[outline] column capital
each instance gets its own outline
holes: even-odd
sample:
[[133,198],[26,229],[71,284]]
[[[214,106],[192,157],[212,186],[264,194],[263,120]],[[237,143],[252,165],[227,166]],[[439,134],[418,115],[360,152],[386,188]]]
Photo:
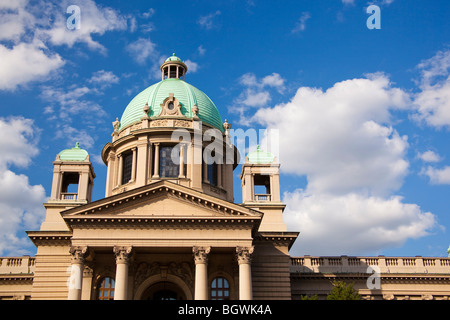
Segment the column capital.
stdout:
[[253,254],[254,248],[253,246],[247,247],[242,247],[238,246],[237,248],[236,246],[236,257],[239,265],[242,264],[250,264],[251,262],[251,255]]
[[88,247],[84,246],[71,246],[69,250],[69,251],[71,255],[71,263],[74,264],[84,264],[85,260],[87,256]]
[[115,253],[116,264],[128,264],[131,254],[132,250],[132,246],[115,246],[113,249],[114,255]]
[[194,256],[195,264],[206,264],[208,261],[208,255],[210,251],[210,247],[209,246],[207,247],[193,247],[193,252]]

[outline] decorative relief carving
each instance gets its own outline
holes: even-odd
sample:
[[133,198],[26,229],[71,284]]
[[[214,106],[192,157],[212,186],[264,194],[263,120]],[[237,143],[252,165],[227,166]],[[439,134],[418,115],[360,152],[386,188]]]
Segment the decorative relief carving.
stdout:
[[167,127],[168,125],[168,120],[166,119],[162,119],[158,120],[153,120],[151,123],[151,127]]
[[182,279],[190,288],[193,284],[193,271],[189,263],[185,262],[175,263],[177,262],[171,262],[168,264],[161,264],[157,262],[150,264],[143,262],[138,265],[136,272],[135,279],[135,288],[137,288],[148,278],[154,275],[160,275],[164,278],[166,278],[168,274],[176,276]]
[[190,121],[182,120],[175,120],[174,123],[174,127],[187,127],[187,128],[191,127],[191,123]]
[[130,127],[130,131],[134,131],[142,128],[142,123],[137,123],[135,124]]
[[160,106],[161,106],[161,112],[158,116],[168,116],[166,115],[173,116],[182,116],[181,109],[181,103],[175,98],[173,93],[169,93],[169,97],[166,98]]

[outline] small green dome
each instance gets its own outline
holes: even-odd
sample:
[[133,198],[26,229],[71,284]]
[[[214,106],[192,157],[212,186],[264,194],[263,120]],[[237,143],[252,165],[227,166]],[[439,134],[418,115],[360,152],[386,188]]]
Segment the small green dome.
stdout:
[[266,152],[261,150],[259,144],[256,151],[250,152],[247,156],[249,163],[258,164],[266,164],[273,163],[275,158],[273,154],[269,152]]
[[[181,113],[188,118],[193,118],[194,114],[193,109],[195,104],[198,109],[197,117],[203,122],[224,132],[223,125],[221,116],[216,106],[205,93],[193,86],[178,78],[169,78],[152,85],[135,96],[128,105],[124,111],[120,120],[120,130],[136,122],[140,122],[144,114],[143,108],[147,102],[149,109],[148,116],[153,117],[157,117],[161,112],[161,105],[171,92],[177,100],[181,103]],[[173,56],[168,59],[175,58]]]
[[88,156],[88,152],[85,150],[80,148],[78,143],[77,141],[75,147],[70,149],[66,149],[62,151],[57,155],[59,155],[59,159],[63,161],[85,161]]
[[182,61],[179,57],[175,56],[175,53],[173,53],[173,55],[166,59],[165,62],[172,61],[177,61],[182,62]]

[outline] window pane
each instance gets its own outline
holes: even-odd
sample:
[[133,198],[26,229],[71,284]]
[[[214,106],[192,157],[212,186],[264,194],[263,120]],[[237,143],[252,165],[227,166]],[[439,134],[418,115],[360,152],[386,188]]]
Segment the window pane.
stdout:
[[213,164],[207,164],[207,178],[210,184],[216,186],[217,184],[217,164],[215,163],[211,163]]
[[[173,178],[178,178],[179,172],[179,164],[175,163],[172,159],[172,150],[175,148],[171,146],[164,146],[160,148],[160,171],[159,173],[160,177]],[[178,153],[175,149],[174,153],[174,157],[176,157],[176,154],[179,154],[179,150]]]
[[122,180],[122,184],[126,184],[127,183],[131,180],[132,164],[132,153],[128,153],[128,154],[123,155],[123,163]]

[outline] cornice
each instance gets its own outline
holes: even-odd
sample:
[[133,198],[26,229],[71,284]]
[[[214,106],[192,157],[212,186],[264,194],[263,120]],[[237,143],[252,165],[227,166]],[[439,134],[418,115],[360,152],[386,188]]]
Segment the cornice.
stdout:
[[70,245],[72,236],[72,231],[25,231],[30,239],[36,246],[41,245]]

